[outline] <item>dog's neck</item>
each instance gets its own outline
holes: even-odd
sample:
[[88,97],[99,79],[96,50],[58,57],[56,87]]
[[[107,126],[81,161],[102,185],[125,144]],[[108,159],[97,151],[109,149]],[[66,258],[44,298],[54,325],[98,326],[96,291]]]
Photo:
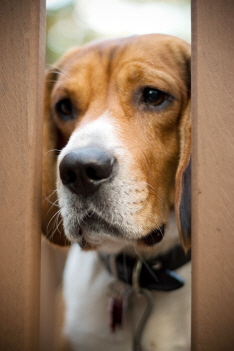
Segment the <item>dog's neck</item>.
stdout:
[[117,254],[123,252],[127,254],[132,256],[136,256],[140,255],[146,259],[150,259],[150,258],[158,255],[159,254],[163,254],[168,251],[179,243],[179,236],[176,223],[175,213],[174,211],[170,211],[168,222],[165,231],[164,237],[161,242],[151,247],[140,248],[133,244],[124,242],[116,241],[113,240],[106,243],[98,249],[98,252],[102,254]]
[[191,258],[190,252],[186,255],[179,241],[174,212],[171,212],[169,220],[168,229],[165,233],[165,237],[163,241],[153,247],[142,250],[136,250],[136,247],[130,245],[116,248],[111,253],[110,251],[111,247],[99,252],[100,258],[108,271],[118,280],[131,285],[136,288],[136,281],[138,287],[151,290],[168,291],[176,290],[184,286],[184,280],[177,274],[173,271],[189,262]]

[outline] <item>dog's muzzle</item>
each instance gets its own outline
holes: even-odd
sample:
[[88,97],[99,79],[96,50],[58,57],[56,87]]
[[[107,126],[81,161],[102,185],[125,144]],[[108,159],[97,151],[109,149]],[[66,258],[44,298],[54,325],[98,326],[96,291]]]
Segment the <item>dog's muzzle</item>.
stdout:
[[60,177],[63,184],[67,187],[74,193],[86,197],[92,194],[97,191],[102,184],[108,182],[112,178],[113,174],[114,166],[116,163],[116,158],[104,149],[96,147],[86,147],[79,149],[75,150],[67,154],[62,160],[59,167]]

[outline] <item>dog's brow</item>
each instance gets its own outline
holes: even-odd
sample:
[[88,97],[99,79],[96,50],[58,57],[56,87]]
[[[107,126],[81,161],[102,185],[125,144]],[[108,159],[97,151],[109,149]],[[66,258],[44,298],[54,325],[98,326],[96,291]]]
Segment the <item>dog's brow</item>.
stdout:
[[[177,81],[174,77],[162,70],[155,68],[154,64],[151,60],[147,60],[143,62],[136,60],[131,61],[129,60],[124,60],[120,62],[126,62],[119,69],[119,73],[123,68],[124,70],[129,63],[130,68],[128,73],[132,79],[139,79],[139,73],[145,79],[145,83],[154,86],[158,86],[159,89],[166,91],[174,96],[178,95],[179,90],[181,90],[178,85]],[[153,67],[146,63],[149,62],[153,65]],[[135,75],[136,72],[136,77]]]

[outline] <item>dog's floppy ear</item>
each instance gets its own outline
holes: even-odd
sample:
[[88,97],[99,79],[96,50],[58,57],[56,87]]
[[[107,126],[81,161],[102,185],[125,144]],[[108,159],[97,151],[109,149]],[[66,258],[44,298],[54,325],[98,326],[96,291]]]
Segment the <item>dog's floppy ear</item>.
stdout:
[[190,248],[191,244],[191,108],[190,97],[191,93],[190,84],[190,48],[188,52],[188,46],[186,46],[186,69],[185,80],[187,91],[187,102],[183,112],[180,119],[180,128],[179,132],[180,144],[180,149],[179,162],[176,174],[175,202],[175,209],[177,220],[177,224],[180,236],[181,242],[186,252]]
[[53,118],[51,107],[51,95],[54,85],[57,81],[60,74],[63,74],[63,64],[73,57],[77,49],[72,49],[55,64],[54,68],[49,69],[46,74],[45,81],[44,115],[43,128],[43,153],[42,176],[42,232],[49,240],[55,244],[62,246],[69,245],[69,243],[65,236],[62,223],[62,219],[60,215],[57,198],[56,185],[56,178],[57,158],[60,151],[65,145],[62,133],[58,128]]
[[43,129],[43,153],[42,176],[42,232],[52,243],[63,246],[68,244],[64,234],[61,217],[59,212],[56,190],[56,171],[57,157],[60,149],[64,146],[62,140],[62,136],[53,119],[50,103],[51,92],[59,74],[57,68],[48,71],[46,75],[45,82],[44,114]]
[[180,236],[181,242],[186,252],[190,248],[191,244],[191,154],[190,150],[191,144],[191,130],[190,107],[190,103],[186,109],[181,122],[180,131],[180,156],[179,163],[176,175],[176,181],[175,204],[175,208],[177,219],[177,223]]

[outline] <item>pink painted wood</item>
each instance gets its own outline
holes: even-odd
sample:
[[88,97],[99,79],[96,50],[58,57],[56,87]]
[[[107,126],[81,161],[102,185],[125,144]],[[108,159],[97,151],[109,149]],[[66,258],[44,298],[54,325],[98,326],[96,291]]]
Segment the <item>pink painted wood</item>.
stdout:
[[192,169],[193,173],[192,188],[192,242],[193,280],[192,337],[192,351],[230,351],[234,349],[234,211],[234,0],[229,0],[192,0],[192,7],[192,114],[193,131],[192,140]]
[[13,351],[19,350],[26,351],[38,350],[39,340],[40,247],[41,167],[43,95],[45,36],[45,1],[27,0],[1,0],[0,39],[0,68],[0,96],[1,104],[0,153],[1,157],[0,178],[1,191],[0,214],[1,218],[0,275],[0,350]]

